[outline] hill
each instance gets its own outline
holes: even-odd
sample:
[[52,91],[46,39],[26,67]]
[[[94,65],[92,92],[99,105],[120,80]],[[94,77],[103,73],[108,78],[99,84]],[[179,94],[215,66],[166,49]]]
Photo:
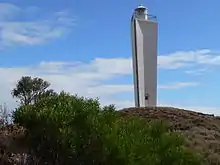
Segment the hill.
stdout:
[[148,107],[144,108],[129,108],[123,109],[119,111],[122,116],[130,116],[134,115],[145,119],[148,121],[157,120],[157,119],[166,121],[168,124],[170,129],[173,131],[181,132],[184,136],[186,140],[186,146],[190,149],[200,153],[204,155],[206,160],[205,164],[216,164],[214,165],[220,164],[220,118],[213,115],[209,115],[191,111],[187,110],[174,108],[170,107]]
[[[196,152],[198,152],[204,155],[206,160],[203,165],[220,165],[220,118],[213,115],[209,115],[186,110],[168,107],[147,107],[145,108],[126,108],[119,111],[119,112],[122,117],[137,116],[146,119],[146,121],[158,120],[163,120],[167,122],[169,126],[170,130],[180,132],[185,136],[186,140],[186,147]],[[23,153],[27,153],[27,144],[21,143],[21,139],[25,136],[25,130],[21,127],[15,125],[11,125],[4,128],[0,129],[0,147],[1,151],[0,156],[1,159],[0,164],[15,164],[26,157]]]

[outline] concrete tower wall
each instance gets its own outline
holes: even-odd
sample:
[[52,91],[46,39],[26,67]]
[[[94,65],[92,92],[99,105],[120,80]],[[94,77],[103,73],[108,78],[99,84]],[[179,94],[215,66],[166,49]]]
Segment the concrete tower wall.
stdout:
[[131,29],[132,45],[132,57],[133,69],[133,73],[134,89],[135,107],[139,107],[140,102],[139,93],[139,83],[138,76],[139,78],[138,73],[139,73],[138,71],[137,52],[137,46],[136,41],[137,43],[136,25],[136,21],[133,19],[131,23]]
[[[132,32],[132,39],[133,61],[133,67],[135,98],[135,106],[138,107],[152,106],[156,106],[157,102],[157,50],[158,26],[156,22],[150,20],[142,19],[133,19],[131,28]],[[149,95],[147,100],[146,97],[147,93]]]

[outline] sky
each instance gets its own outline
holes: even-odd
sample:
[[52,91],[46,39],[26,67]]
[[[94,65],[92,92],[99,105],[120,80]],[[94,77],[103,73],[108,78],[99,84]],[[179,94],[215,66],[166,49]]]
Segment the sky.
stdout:
[[70,93],[93,98],[98,97],[102,105],[115,104],[117,108],[131,107],[134,106],[134,102],[131,43],[130,28],[130,19],[134,9],[140,4],[147,6],[149,14],[156,15],[159,26],[158,51],[158,106],[169,106],[188,109],[211,114],[220,115],[220,103],[219,99],[220,83],[220,77],[218,72],[220,68],[220,46],[219,39],[220,19],[219,0],[206,1],[196,0],[177,1],[173,0],[166,1],[162,0],[133,0],[121,1],[115,0],[107,1],[95,0],[91,1],[85,0],[49,0],[45,1],[33,0],[12,0],[4,1],[0,0],[0,73],[1,77],[0,84],[0,103],[5,103],[12,109],[17,105],[16,100],[12,98],[10,92],[18,80],[23,76],[27,76],[40,77],[50,82],[52,88],[59,92],[63,90]]

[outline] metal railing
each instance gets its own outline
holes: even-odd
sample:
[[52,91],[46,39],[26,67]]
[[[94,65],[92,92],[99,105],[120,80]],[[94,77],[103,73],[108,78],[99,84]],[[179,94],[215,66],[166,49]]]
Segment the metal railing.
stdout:
[[[157,16],[148,14],[144,14],[147,16],[148,20],[157,21]],[[132,14],[135,16],[136,16],[136,13]]]
[[150,20],[158,21],[157,20],[157,16],[148,14],[146,14]]

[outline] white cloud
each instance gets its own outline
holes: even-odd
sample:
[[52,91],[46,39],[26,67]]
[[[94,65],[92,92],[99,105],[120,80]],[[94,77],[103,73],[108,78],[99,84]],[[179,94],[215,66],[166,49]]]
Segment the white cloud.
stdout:
[[38,8],[33,6],[26,8],[20,8],[14,5],[6,3],[0,3],[0,31],[1,33],[0,48],[5,48],[6,46],[10,46],[19,44],[32,45],[39,44],[47,41],[53,39],[60,37],[74,25],[75,19],[71,15],[69,11],[65,10],[48,14],[46,13],[42,16],[37,15],[37,18],[34,17],[35,15],[40,14],[42,15],[42,11]]
[[100,96],[104,96],[115,95],[117,93],[125,93],[129,92],[129,93],[133,92],[133,85],[117,85],[119,84],[113,85],[103,85],[99,84],[101,85],[92,86],[87,89],[87,93],[92,95],[95,96],[96,96],[98,93],[100,98]]
[[[2,94],[0,97],[0,102],[13,102],[10,94],[10,90],[14,87],[18,79],[22,76],[26,75],[37,76],[51,82],[51,87],[57,91],[65,90],[65,91],[89,97],[99,97],[103,103],[112,103],[117,104],[118,107],[122,107],[122,105],[125,105],[129,102],[124,103],[124,100],[118,100],[113,97],[121,93],[122,95],[130,94],[132,98],[133,88],[132,77],[129,84],[119,84],[112,82],[116,78],[121,78],[127,75],[132,75],[132,68],[130,59],[122,58],[114,58],[110,59],[98,58],[93,60],[88,63],[84,63],[76,61],[70,62],[41,62],[40,64],[36,65],[20,67],[4,68],[0,68],[0,72],[2,81],[0,83],[0,90],[4,92]],[[168,85],[170,86],[159,86],[159,88],[164,88],[175,89],[184,87],[189,86],[194,86],[199,84],[191,82],[179,82],[179,83]]]
[[[21,67],[0,68],[1,79],[0,84],[0,89],[1,93],[0,98],[0,104],[5,102],[12,107],[15,107],[15,102],[12,98],[10,94],[10,90],[15,86],[16,82],[20,77],[25,75],[38,76],[52,83],[51,88],[52,88],[59,92],[59,91],[64,90],[71,93],[77,93],[77,94],[89,97],[99,97],[102,104],[116,104],[118,108],[134,106],[134,103],[132,98],[133,92],[132,77],[130,80],[130,84],[116,83],[115,84],[114,79],[119,78],[123,78],[123,76],[132,75],[132,64],[130,58],[95,58],[89,62],[85,63],[78,61],[67,62],[63,61],[44,61],[36,65],[25,66]],[[159,85],[158,88],[163,89],[175,90],[180,88],[193,87],[200,85],[199,82],[190,81],[178,82],[178,79],[177,82],[163,85]],[[163,61],[159,56],[161,66],[160,69],[164,69],[168,66],[167,60]],[[198,106],[199,107],[194,107],[184,108],[195,110],[202,110],[202,108]],[[122,95],[123,96],[129,95],[131,96],[119,99],[115,96]],[[207,108],[207,110],[211,112],[215,111],[215,108]],[[184,58],[177,57],[179,60]],[[181,105],[177,105],[176,107],[181,107]],[[202,112],[206,112],[204,108]],[[173,57],[172,55],[166,55],[169,56]],[[212,58],[215,58],[214,54]]]
[[0,18],[1,22],[3,20],[7,20],[5,19],[9,20],[20,14],[22,11],[20,8],[14,5],[7,3],[0,3]]
[[162,69],[175,69],[187,67],[192,67],[196,65],[220,65],[220,53],[212,52],[211,50],[205,49],[203,50],[191,51],[185,52],[187,51],[180,51],[166,55],[162,55],[158,57],[158,67]]
[[188,74],[197,75],[202,75],[208,72],[209,72],[208,68],[202,68],[198,69],[189,70],[183,71]]
[[[199,106],[186,106],[177,104],[167,103],[160,103],[159,101],[158,106],[161,107],[171,107],[187,110],[198,112],[206,114],[214,115],[213,114],[216,116],[220,116],[220,107],[213,107],[203,106],[205,107]],[[121,101],[113,100],[106,100],[104,101],[105,105],[110,105],[108,104],[116,103],[117,101],[117,105],[116,106],[118,110],[129,107],[134,107],[134,101],[132,100],[125,100]]]
[[162,85],[158,87],[161,89],[178,89],[186,87],[194,87],[200,85],[200,83],[196,82],[176,82],[178,83],[174,83],[167,85]]
[[220,116],[220,107],[209,107],[205,106],[207,107],[195,106],[186,106],[174,104],[167,104],[159,103],[159,106],[164,107],[173,107],[186,110],[189,110],[202,113],[207,114],[213,115],[214,114],[216,116]]
[[[220,53],[217,53],[207,49],[201,49],[203,50],[189,51],[179,51],[169,54],[163,55],[159,55],[158,58],[158,69],[176,69],[192,67],[193,69],[189,69],[183,72],[190,74],[202,74],[202,72],[204,72],[208,71],[209,67],[209,66],[216,65],[220,65]],[[116,68],[119,68],[115,70],[122,70],[128,74],[132,73],[132,59],[130,58],[122,58],[110,59],[98,58],[93,62],[95,63],[101,66],[101,65],[106,66],[110,64],[114,63]],[[103,70],[109,70],[109,72],[115,72],[114,69],[109,69],[105,67],[101,67],[106,69]],[[199,68],[194,69],[195,66],[199,66],[197,65],[205,65],[200,67],[202,67],[203,68],[197,67]]]
[[[25,75],[38,76],[50,82],[52,88],[59,92],[59,91],[64,90],[71,93],[77,93],[77,94],[89,97],[100,97],[104,103],[109,101],[112,96],[122,93],[131,93],[133,90],[133,86],[130,84],[126,85],[126,84],[105,83],[102,81],[112,81],[114,78],[123,76],[124,75],[131,75],[131,71],[130,60],[125,59],[121,58],[115,59],[104,59],[98,58],[93,60],[88,63],[76,62],[43,62],[37,65],[33,66],[16,67],[8,68],[0,68],[1,79],[0,86],[1,93],[0,98],[0,102],[6,102],[14,105],[10,94],[10,90],[15,86],[16,82],[20,77]],[[110,67],[115,69],[109,69]]]
[[132,70],[132,62],[130,58],[115,58],[111,59],[97,58],[97,60],[96,58],[91,66],[96,68],[101,72],[103,72],[111,74],[118,74],[116,75],[125,74],[131,74]]

